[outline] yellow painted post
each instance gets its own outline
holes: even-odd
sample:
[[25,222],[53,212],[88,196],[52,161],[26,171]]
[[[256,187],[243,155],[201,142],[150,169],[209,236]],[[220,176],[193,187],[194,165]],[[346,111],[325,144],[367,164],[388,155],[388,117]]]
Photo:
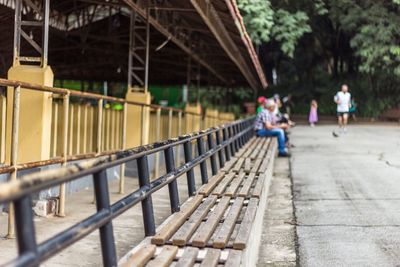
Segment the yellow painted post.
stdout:
[[[51,92],[42,92],[21,88],[20,99],[20,114],[18,156],[18,163],[23,163],[32,162],[49,159],[51,154],[51,137],[52,105]],[[8,79],[21,81],[39,85],[53,86],[54,76],[50,66],[43,67],[37,66],[17,65],[10,68],[8,72]],[[13,89],[8,87],[6,130],[6,155],[5,163],[10,165],[11,154],[12,124]]]
[[[158,107],[156,111],[156,142],[160,141],[160,137],[161,121],[161,108]],[[158,151],[155,155],[155,162],[154,175],[157,179],[159,176],[159,153]]]
[[96,153],[99,154],[101,153],[102,141],[102,131],[103,113],[103,99],[99,99],[98,102],[98,110],[97,133],[97,140]]
[[[128,104],[126,103],[124,103],[123,115],[122,130],[122,135],[121,140],[122,138],[122,144],[121,148],[124,150],[126,149],[126,132],[127,120],[127,116]],[[120,169],[120,176],[119,193],[122,194],[124,193],[125,183],[125,164],[121,164]]]
[[87,142],[88,118],[88,107],[86,103],[84,106],[84,111],[83,128],[83,134],[82,153],[85,154],[87,153]]
[[55,101],[54,106],[54,110],[53,127],[53,142],[52,157],[56,157],[57,153],[57,149],[58,129],[58,105]]
[[110,109],[110,125],[109,125],[111,133],[110,138],[110,149],[114,150],[115,148],[115,133],[116,123],[115,110]]
[[[69,94],[67,94],[63,96],[63,124],[62,149],[62,153],[61,155],[63,159],[63,161],[62,165],[65,166],[67,165],[68,147],[68,136],[69,106],[70,108],[69,101]],[[58,211],[57,216],[62,217],[66,216],[65,215],[65,194],[66,196],[65,187],[65,183],[60,184],[59,193],[59,207]],[[71,124],[70,123],[72,129],[72,122]]]
[[69,155],[73,155],[73,139],[74,119],[74,106],[75,105],[71,104],[70,109],[70,119],[69,134],[69,138],[68,142],[69,148]]
[[94,120],[94,109],[91,105],[90,107],[90,115],[89,132],[89,152],[93,152],[93,142],[94,134],[93,136],[94,130],[94,125],[95,127]]
[[77,118],[76,122],[77,126],[76,135],[76,154],[80,154],[80,148],[81,130],[81,105],[79,102],[77,105]]
[[1,146],[0,163],[4,163],[5,162],[5,158],[6,148],[5,149],[6,143],[6,97],[3,95],[1,95],[2,106],[1,107]]
[[[13,94],[12,125],[11,154],[11,158],[10,165],[14,167],[14,169],[10,176],[10,180],[13,181],[17,180],[17,169],[18,153],[19,139],[20,107],[20,89],[19,85],[18,87],[14,88]],[[8,225],[8,231],[7,238],[15,238],[15,232],[14,207],[12,203],[9,204]]]
[[[182,133],[181,129],[182,125],[182,111],[178,111],[178,119],[177,130],[177,134],[179,137]],[[176,163],[179,164],[180,164],[180,148],[182,148],[178,146],[176,152]]]

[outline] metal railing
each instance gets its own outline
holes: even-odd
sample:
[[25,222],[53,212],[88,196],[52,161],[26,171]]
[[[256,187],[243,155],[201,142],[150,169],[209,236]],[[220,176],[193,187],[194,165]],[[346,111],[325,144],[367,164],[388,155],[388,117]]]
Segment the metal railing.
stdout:
[[[6,97],[12,97],[11,141],[9,164],[5,164],[6,152],[6,109],[7,103],[5,95],[1,95],[0,154],[0,174],[10,174],[9,180],[16,180],[18,171],[56,164],[66,166],[68,162],[99,157],[127,149],[127,127],[128,123],[127,112],[129,107],[135,107],[140,108],[140,117],[138,131],[140,135],[140,142],[136,145],[145,145],[144,140],[157,141],[169,138],[227,122],[224,118],[207,116],[174,108],[140,103],[124,99],[85,92],[81,92],[62,88],[51,87],[4,79],[0,79],[0,86],[12,88],[12,95]],[[51,142],[49,159],[31,162],[19,163],[18,158],[18,147],[20,114],[20,98],[21,90],[31,90],[48,93],[52,103]],[[59,207],[56,215],[65,217],[65,200],[66,190],[64,182],[59,189]],[[14,237],[13,208],[10,204],[9,212],[8,237]],[[123,193],[125,186],[125,166],[123,163],[120,167],[120,176],[119,193]],[[116,111],[109,108],[105,108],[105,102],[122,104],[124,109]],[[147,113],[149,114],[150,126],[149,136],[145,136],[146,129],[142,122]],[[155,177],[159,172],[159,164],[155,164]],[[158,152],[155,157],[156,162],[160,162]],[[178,150],[176,157],[180,157]],[[194,129],[197,124],[198,128]]]
[[[172,213],[180,210],[180,204],[177,183],[177,178],[186,174],[189,196],[193,196],[196,192],[193,167],[200,166],[202,184],[208,183],[208,178],[206,160],[210,160],[211,172],[214,176],[234,154],[254,135],[253,126],[254,117],[228,124],[161,142],[121,151],[105,156],[53,170],[49,170],[24,176],[20,179],[7,182],[0,187],[0,204],[10,202],[14,204],[17,239],[19,256],[4,266],[38,266],[42,262],[88,235],[99,228],[103,262],[103,266],[117,266],[117,260],[112,221],[124,212],[141,202],[145,236],[155,235],[155,224],[152,200],[152,194],[165,186],[169,187],[170,204]],[[82,177],[93,174],[94,188],[97,212],[69,228],[39,244],[36,239],[32,208],[32,194]],[[110,206],[107,175],[107,169],[127,163],[136,160],[138,168],[139,189],[130,193]],[[164,152],[167,173],[151,181],[148,165],[148,156],[159,152]],[[174,147],[177,151],[180,145],[184,147],[185,163],[177,166],[174,157]],[[192,153],[192,142],[196,142],[198,154],[194,158]],[[204,142],[208,144],[206,149]]]

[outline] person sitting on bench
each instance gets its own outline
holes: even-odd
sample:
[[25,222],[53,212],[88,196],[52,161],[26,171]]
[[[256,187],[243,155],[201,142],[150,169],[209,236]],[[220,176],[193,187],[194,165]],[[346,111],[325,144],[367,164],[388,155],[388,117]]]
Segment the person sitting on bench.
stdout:
[[278,151],[279,149],[278,157],[288,157],[289,153],[287,152],[286,147],[287,137],[285,136],[285,132],[289,127],[289,125],[285,123],[278,124],[275,117],[273,113],[275,108],[275,102],[272,100],[267,100],[265,104],[266,108],[261,112],[257,116],[255,121],[254,128],[255,132],[258,137],[277,137],[278,141]]

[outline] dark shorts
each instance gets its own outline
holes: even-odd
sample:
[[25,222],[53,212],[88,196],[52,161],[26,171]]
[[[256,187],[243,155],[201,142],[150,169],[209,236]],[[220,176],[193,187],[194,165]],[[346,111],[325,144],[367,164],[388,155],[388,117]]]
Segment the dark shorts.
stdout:
[[342,117],[346,114],[347,115],[350,113],[348,112],[337,112],[337,117]]

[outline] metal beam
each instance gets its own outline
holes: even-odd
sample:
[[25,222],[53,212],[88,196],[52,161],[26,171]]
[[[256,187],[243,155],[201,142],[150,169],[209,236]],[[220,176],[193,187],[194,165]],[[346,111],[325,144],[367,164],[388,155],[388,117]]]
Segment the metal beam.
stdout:
[[192,4],[204,21],[229,57],[236,65],[244,76],[252,88],[256,89],[260,87],[258,80],[253,74],[250,70],[252,69],[252,66],[248,66],[239,49],[235,44],[224,25],[221,19],[219,18],[218,13],[213,6],[211,1],[205,0],[191,0]]
[[[168,38],[187,54],[191,56],[194,60],[198,62],[209,71],[215,75],[218,79],[227,84],[230,84],[230,82],[224,78],[221,74],[202,57],[198,54],[194,52],[192,48],[186,45],[184,40],[180,39],[179,34],[173,33],[163,25],[156,19],[149,15],[149,22],[155,29]],[[146,18],[146,9],[133,0],[121,0],[126,4],[135,11],[143,18]]]

